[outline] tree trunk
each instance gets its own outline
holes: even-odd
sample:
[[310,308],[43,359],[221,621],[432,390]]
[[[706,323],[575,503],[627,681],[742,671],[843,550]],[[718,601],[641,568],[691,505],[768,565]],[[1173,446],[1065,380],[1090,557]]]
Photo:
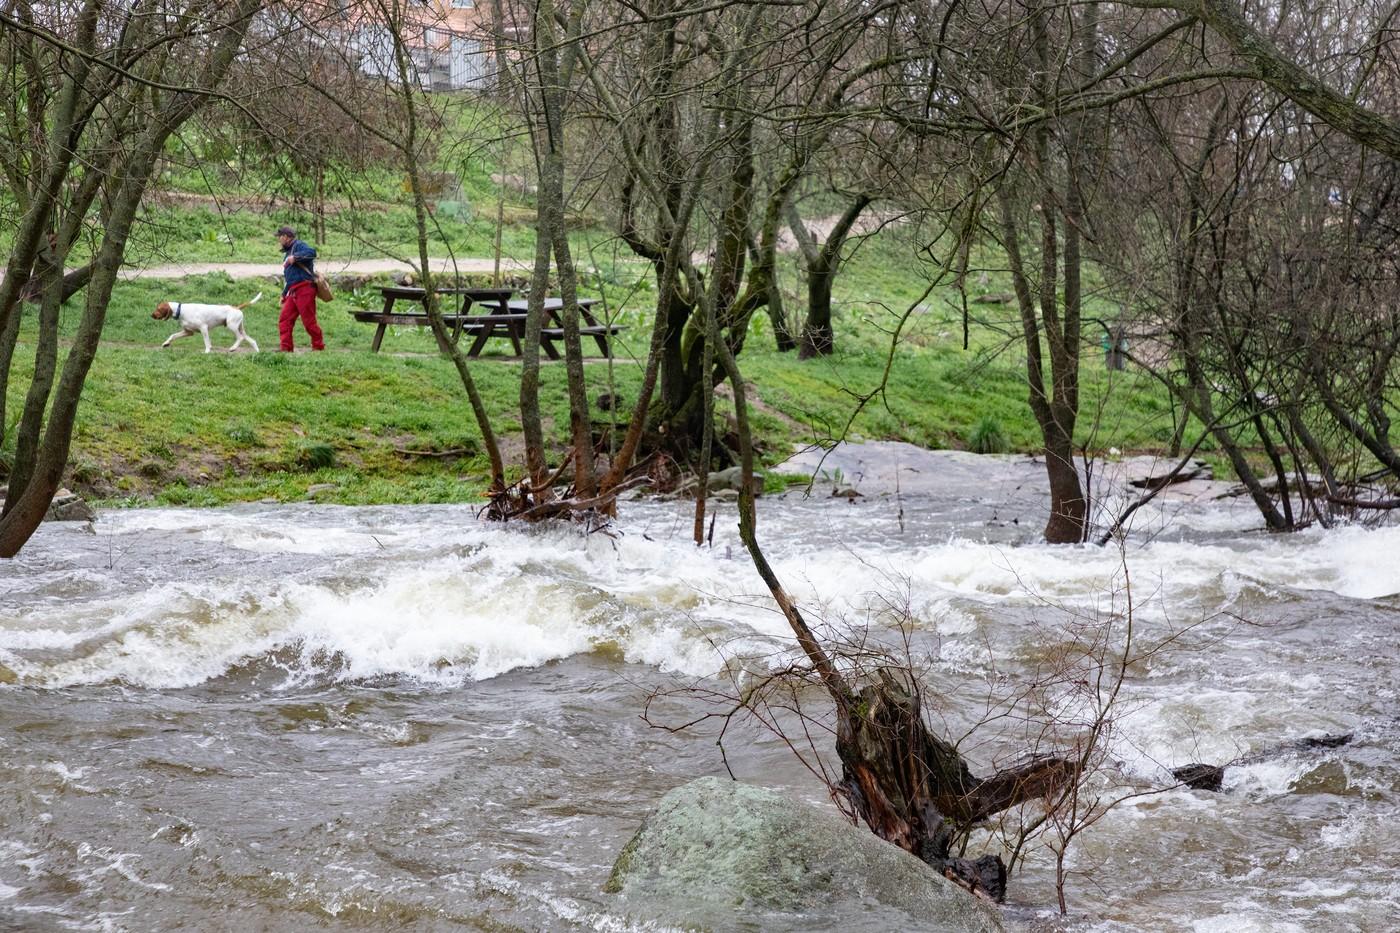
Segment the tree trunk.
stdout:
[[[841,265],[841,251],[859,215],[873,200],[862,193],[849,205],[838,220],[824,244],[817,250],[802,249],[807,260],[808,296],[808,309],[799,344],[799,359],[805,359],[832,354],[834,350],[831,301],[833,284]],[[792,212],[792,226],[801,244],[802,238],[798,230],[806,231],[795,207]]]
[[834,350],[834,335],[832,325],[831,298],[833,281],[835,276],[834,270],[808,269],[808,311],[801,333],[798,357],[803,360],[831,354]]
[[1050,490],[1050,515],[1044,531],[1045,541],[1052,544],[1076,544],[1084,541],[1087,527],[1087,501],[1084,495],[1078,469],[1074,461],[1073,449],[1068,437],[1052,425],[1045,448],[1046,466]]
[[[66,302],[89,283],[92,275],[92,265],[89,263],[81,267],[65,273],[61,282],[61,292],[60,303]],[[41,304],[46,291],[32,279],[23,291],[23,300],[35,304]]]
[[393,29],[393,48],[400,87],[404,94],[407,134],[401,153],[404,157],[413,201],[422,283],[425,293],[425,309],[437,343],[446,349],[467,395],[490,462],[492,493],[502,493],[505,489],[504,465],[499,446],[486,407],[459,347],[452,341],[442,318],[429,258],[427,205],[422,183],[419,155],[417,92],[401,26],[396,20],[397,28]]
[[1054,289],[1056,256],[1054,227],[1047,210],[1042,218],[1044,262],[1041,309],[1038,315],[1020,251],[1020,231],[1014,217],[1010,193],[1001,191],[998,196],[1003,245],[1020,311],[1026,357],[1029,404],[1041,432],[1051,498],[1050,513],[1044,533],[1047,543],[1079,543],[1085,540],[1087,528],[1087,505],[1073,457],[1072,435],[1075,411],[1070,404],[1077,396],[1065,392],[1065,384],[1072,375],[1077,389],[1077,367],[1067,374],[1066,357],[1072,354],[1077,362],[1078,346],[1056,348],[1056,339],[1063,340],[1062,333],[1052,333],[1046,338],[1051,347],[1052,390],[1046,392],[1040,319],[1057,299]]
[[[137,210],[167,138],[209,98],[197,90],[171,92],[151,116],[116,175],[101,244],[95,259],[84,313],[62,369],[28,484],[15,497],[13,490],[0,523],[0,558],[14,557],[38,527],[60,485],[69,454],[74,423],[85,380],[96,354],[111,296]],[[210,89],[223,80],[262,0],[241,0],[228,11],[228,18],[216,30],[217,38],[192,86],[196,89]],[[0,308],[17,297],[22,280],[12,285],[9,279],[0,288]],[[59,142],[69,151],[66,164],[70,164],[76,141],[64,135]],[[23,264],[27,273],[33,257]],[[61,184],[66,176],[66,169],[57,180]],[[12,255],[11,268],[17,263]]]
[[62,253],[45,249],[37,265],[37,281],[43,296],[38,325],[34,367],[16,439],[14,464],[8,483],[9,493],[0,517],[10,512],[30,483],[37,458],[45,411],[52,389],[57,360],[59,311],[61,307],[62,281]]

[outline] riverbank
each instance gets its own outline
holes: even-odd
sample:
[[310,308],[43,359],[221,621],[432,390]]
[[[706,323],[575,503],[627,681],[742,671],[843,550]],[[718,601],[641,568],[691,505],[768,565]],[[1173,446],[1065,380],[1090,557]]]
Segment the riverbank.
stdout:
[[[329,348],[325,354],[275,354],[277,285],[268,278],[234,279],[218,272],[176,279],[142,278],[117,284],[101,347],[85,389],[66,484],[104,505],[209,505],[266,499],[364,504],[478,501],[487,476],[478,433],[457,376],[422,327],[390,329],[380,354],[368,352],[373,327],[353,321],[350,311],[380,304],[373,285],[340,294],[319,312]],[[930,308],[911,319],[884,396],[858,404],[884,377],[889,339],[860,298],[872,282],[855,266],[837,320],[837,354],[808,362],[774,351],[768,321],[757,319],[740,361],[754,395],[756,427],[768,466],[783,460],[796,447],[839,439],[900,441],[926,448],[964,449],[990,434],[996,450],[1030,453],[1040,442],[1026,402],[1021,359],[1013,352],[962,351],[960,332],[946,316]],[[1086,367],[1086,397],[1102,400],[1096,429],[1086,416],[1082,440],[1093,449],[1150,450],[1165,448],[1171,437],[1170,405],[1158,388],[1139,373],[1107,373],[1092,360]],[[247,330],[266,352],[205,355],[197,337],[158,349],[173,328],[149,316],[160,300],[245,303],[260,292],[263,299],[246,310]],[[608,307],[609,316],[625,326],[614,361],[596,360],[584,368],[591,399],[606,393],[634,399],[654,298],[645,291]],[[508,454],[518,449],[518,361],[490,353],[470,363]],[[541,401],[547,433],[558,452],[566,447],[565,373],[560,365],[542,367]],[[32,361],[32,319],[23,330],[10,383],[9,420],[19,413]],[[71,335],[80,316],[76,303],[63,311],[63,335]],[[216,347],[231,344],[231,334],[213,332]]]

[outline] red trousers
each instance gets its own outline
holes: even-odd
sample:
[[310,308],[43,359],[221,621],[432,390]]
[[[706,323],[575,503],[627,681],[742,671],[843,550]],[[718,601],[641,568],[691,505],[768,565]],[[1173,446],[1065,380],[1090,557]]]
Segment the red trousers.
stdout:
[[316,316],[316,293],[315,284],[308,282],[300,282],[293,286],[291,290],[283,297],[279,321],[280,349],[289,352],[293,350],[293,326],[299,317],[310,339],[314,350],[324,350],[323,334],[318,324]]

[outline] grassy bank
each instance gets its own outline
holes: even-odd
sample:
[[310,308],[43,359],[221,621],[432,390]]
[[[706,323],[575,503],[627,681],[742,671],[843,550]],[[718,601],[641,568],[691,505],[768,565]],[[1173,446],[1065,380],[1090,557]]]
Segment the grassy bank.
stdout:
[[[368,352],[373,327],[354,322],[347,311],[381,304],[374,288],[344,294],[320,311],[330,353],[204,355],[199,337],[157,349],[175,327],[149,318],[159,300],[244,303],[261,290],[264,299],[247,311],[248,330],[266,351],[276,349],[277,280],[237,280],[215,274],[190,279],[122,281],[114,292],[103,343],[83,396],[71,459],[70,485],[100,500],[119,503],[207,504],[260,499],[295,500],[317,486],[319,500],[347,503],[473,501],[486,476],[478,433],[456,373],[421,327],[392,330],[380,355]],[[978,304],[965,350],[960,303],[950,288],[928,290],[932,269],[917,231],[896,225],[862,241],[836,283],[837,354],[805,363],[775,351],[767,318],[756,319],[740,361],[756,400],[755,422],[770,464],[798,445],[840,438],[902,440],[925,446],[1033,452],[1041,443],[1029,410],[1015,313],[1008,305]],[[231,138],[193,130],[173,144],[127,248],[129,265],[277,261],[273,229],[288,221],[310,232],[305,179],[279,175],[266,155],[241,151]],[[434,183],[434,254],[486,259],[495,253],[529,263],[534,242],[528,142],[509,131],[508,118],[471,96],[432,98],[450,129],[428,164]],[[607,230],[601,217],[571,217],[571,237],[589,296],[606,298],[609,318],[626,326],[615,361],[586,366],[590,398],[609,390],[633,401],[656,298],[651,272]],[[321,256],[336,261],[417,255],[416,229],[401,172],[386,164],[334,174]],[[1156,450],[1171,439],[1170,405],[1163,390],[1140,373],[1106,374],[1099,353],[1086,351],[1079,439],[1090,450]],[[517,463],[519,363],[490,355],[471,363],[510,460]],[[540,396],[552,442],[562,452],[567,421],[563,368],[546,364]],[[32,361],[34,337],[31,307],[10,383],[9,428],[18,416]],[[790,314],[800,312],[802,282],[794,255],[779,261]],[[978,292],[1010,291],[993,255],[975,278]],[[908,312],[884,394],[869,397],[886,373],[891,335]],[[63,310],[63,334],[70,336],[80,314],[81,293]],[[1090,304],[1089,317],[1112,318],[1117,309]],[[83,240],[71,258],[79,263],[91,244]],[[213,340],[226,347],[233,338],[220,330]]]
[[[391,329],[380,354],[368,352],[373,327],[352,321],[348,310],[378,303],[377,291],[344,295],[320,310],[329,353],[203,355],[201,338],[185,338],[164,351],[157,347],[174,328],[149,316],[159,300],[246,301],[261,290],[265,297],[247,311],[248,330],[266,351],[276,348],[277,285],[270,281],[235,281],[216,273],[191,280],[121,282],[114,295],[103,343],[83,397],[71,464],[71,486],[108,503],[198,505],[265,499],[299,500],[314,486],[319,501],[347,503],[475,501],[487,474],[476,428],[456,373],[421,328]],[[1040,441],[1025,401],[1022,361],[1014,346],[997,354],[1003,340],[993,323],[977,327],[971,351],[961,349],[961,322],[944,298],[933,295],[910,319],[885,394],[866,403],[850,426],[854,438],[903,440],[929,447],[964,447],[990,424],[1007,450],[1035,451]],[[838,303],[838,354],[807,362],[774,351],[767,320],[757,322],[740,362],[759,402],[756,423],[771,463],[798,445],[841,435],[858,403],[883,377],[893,318],[920,295],[917,283],[894,278],[885,257],[876,252],[858,256]],[[1154,449],[1170,440],[1171,422],[1163,393],[1138,374],[1109,374],[1092,358],[1086,361],[1082,440],[1093,448]],[[630,293],[630,283],[597,280],[617,319],[628,325],[614,362],[595,361],[585,368],[591,399],[608,390],[634,400],[653,296],[646,290]],[[508,453],[519,450],[517,361],[489,354],[471,364]],[[564,368],[544,365],[541,402],[553,442],[562,451],[567,417]],[[33,353],[32,321],[26,326],[12,379],[9,418],[16,418]],[[77,299],[64,313],[64,333],[75,327],[80,310]],[[232,335],[218,330],[215,346],[228,346]]]

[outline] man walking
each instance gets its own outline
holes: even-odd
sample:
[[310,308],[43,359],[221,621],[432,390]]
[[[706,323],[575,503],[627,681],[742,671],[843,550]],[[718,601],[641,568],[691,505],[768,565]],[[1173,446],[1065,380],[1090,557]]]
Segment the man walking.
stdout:
[[323,334],[316,319],[316,288],[314,262],[317,254],[315,249],[297,238],[294,228],[284,225],[276,231],[278,240],[284,255],[284,286],[279,324],[280,349],[285,352],[293,352],[293,328],[299,317],[311,341],[313,350],[324,350]]

